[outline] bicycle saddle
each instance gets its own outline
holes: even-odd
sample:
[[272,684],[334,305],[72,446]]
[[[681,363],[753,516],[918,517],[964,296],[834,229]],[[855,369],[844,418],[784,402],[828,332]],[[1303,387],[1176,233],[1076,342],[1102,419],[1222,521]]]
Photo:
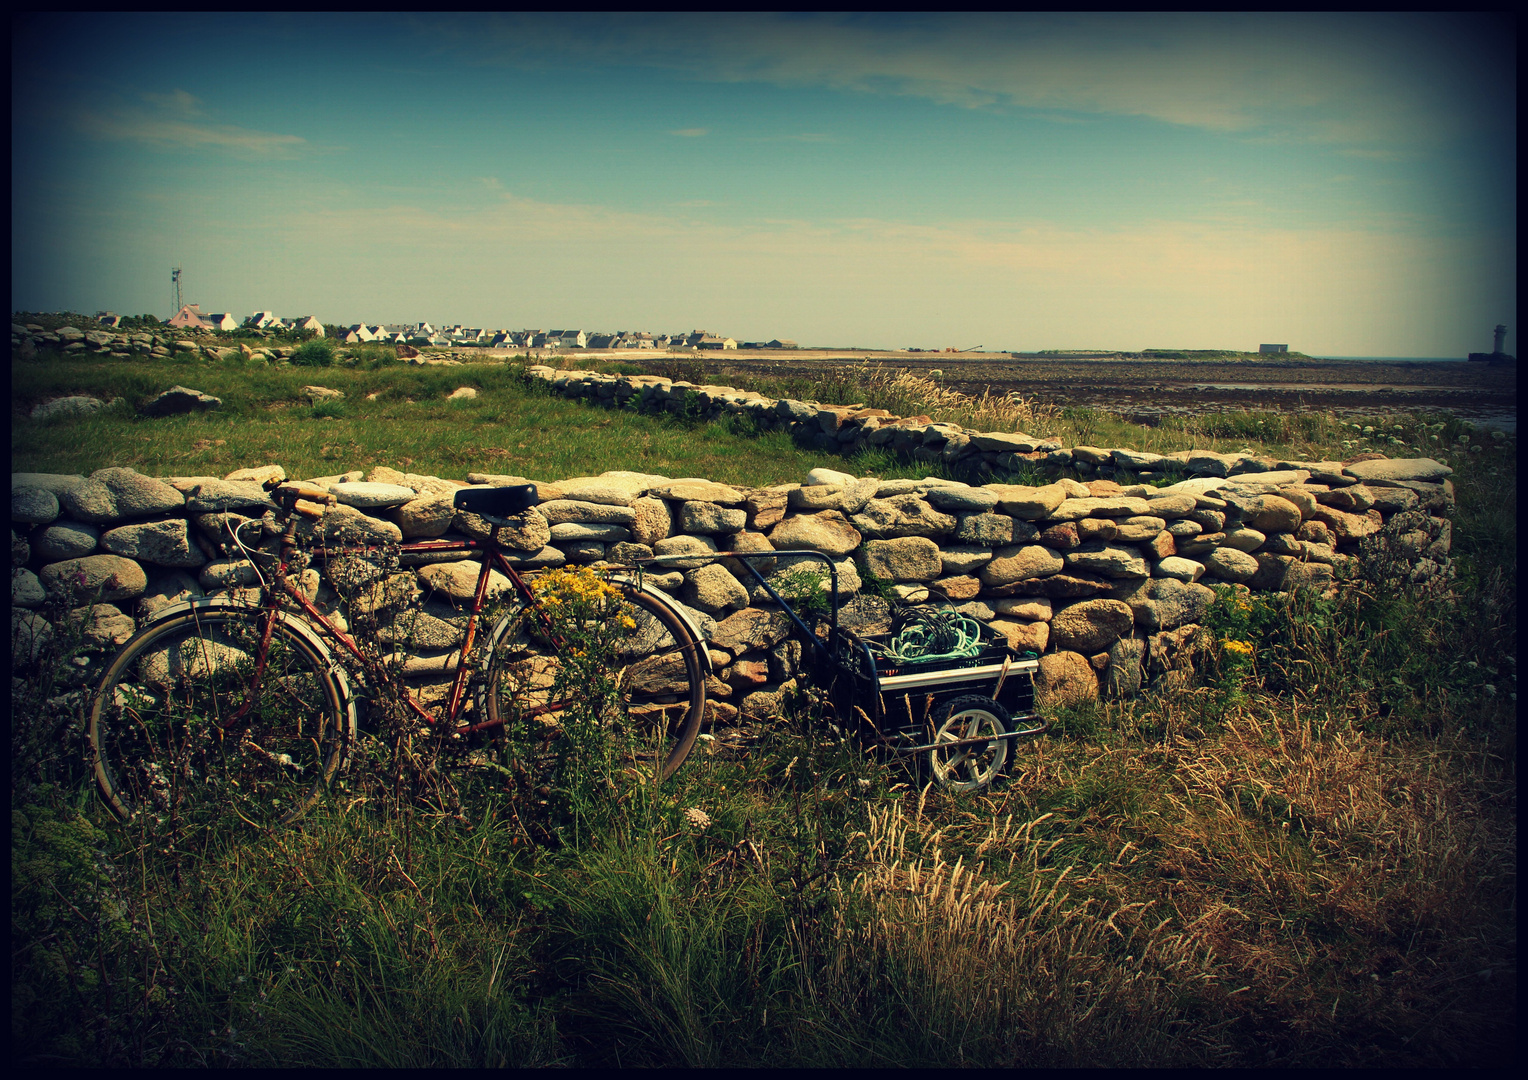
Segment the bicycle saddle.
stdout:
[[533,484],[500,487],[474,487],[461,489],[455,492],[452,505],[457,509],[478,515],[491,521],[502,520],[535,506],[538,501],[537,487]]

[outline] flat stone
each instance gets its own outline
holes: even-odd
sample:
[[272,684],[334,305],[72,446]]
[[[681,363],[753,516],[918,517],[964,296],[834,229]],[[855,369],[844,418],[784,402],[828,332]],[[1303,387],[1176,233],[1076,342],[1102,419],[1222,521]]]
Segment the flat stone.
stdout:
[[984,585],[991,587],[1006,585],[1027,579],[1047,576],[1061,571],[1066,565],[1060,552],[1038,545],[999,548],[995,553],[992,561],[982,568],[978,576]]
[[86,556],[94,552],[98,545],[100,530],[94,526],[65,519],[34,531],[31,537],[31,545],[40,558],[49,561],[58,561]]
[[52,523],[59,516],[60,508],[58,497],[45,488],[23,485],[12,484],[12,522],[31,525]]
[[1063,705],[1097,700],[1099,689],[1097,675],[1086,657],[1076,652],[1061,651],[1042,656],[1033,680],[1036,706],[1043,708],[1052,708]]
[[810,469],[804,485],[811,486],[836,485],[846,487],[855,482],[857,478],[849,474],[823,467]]
[[1115,599],[1098,598],[1079,601],[1069,605],[1054,615],[1051,621],[1051,638],[1056,648],[1088,654],[1096,653],[1130,632],[1134,622],[1132,610],[1126,603]]
[[777,550],[804,549],[815,550],[833,556],[843,556],[858,547],[862,539],[861,534],[836,511],[827,511],[819,514],[787,516],[768,533],[771,542]]
[[846,485],[838,483],[821,483],[791,489],[788,494],[788,505],[791,510],[810,513],[825,510],[841,510],[843,505],[843,495]]
[[1205,572],[1205,566],[1201,563],[1185,558],[1177,556],[1170,556],[1158,562],[1156,568],[1156,574],[1161,577],[1173,578],[1186,582],[1196,582]]
[[327,508],[319,520],[304,517],[298,522],[297,533],[300,543],[312,543],[322,541],[334,544],[399,543],[402,539],[402,532],[396,524],[371,517],[351,506],[340,505]]
[[[766,557],[749,559],[733,558],[722,559],[721,563],[741,582],[752,589],[756,578],[747,570],[750,566],[760,574],[767,576],[776,569],[777,559]],[[775,547],[761,532],[741,531],[724,538],[725,547],[731,551],[743,553],[773,553]]]
[[478,515],[458,511],[452,521],[452,527],[474,539],[483,539],[496,534],[500,545],[519,551],[539,551],[551,542],[551,527],[539,507],[533,507],[502,520],[506,523],[499,526]]
[[685,584],[680,593],[685,602],[719,619],[748,605],[749,591],[724,567],[714,562],[689,571],[685,575]]
[[585,564],[604,561],[607,553],[606,542],[588,539],[560,541],[558,545],[564,553],[568,561],[577,564]]
[[1115,531],[1113,539],[1121,543],[1142,543],[1153,539],[1165,530],[1167,524],[1164,519],[1148,515],[1141,515],[1115,521]]
[[1250,553],[1263,546],[1266,540],[1266,535],[1258,530],[1243,526],[1239,526],[1226,531],[1222,548]]
[[572,541],[592,540],[608,543],[628,542],[631,538],[631,532],[623,526],[611,524],[589,524],[573,522],[564,522],[550,527],[550,541],[561,544]]
[[417,494],[412,488],[400,485],[360,482],[332,484],[328,489],[341,504],[363,510],[370,509],[386,509],[402,505],[416,498]]
[[1344,467],[1344,473],[1361,481],[1373,479],[1395,481],[1437,482],[1451,475],[1453,471],[1450,467],[1428,458],[1414,459],[1388,459],[1357,462]]
[[42,568],[39,576],[45,588],[51,593],[68,591],[71,596],[78,598],[88,598],[98,595],[103,602],[127,599],[140,595],[148,583],[142,568],[133,560],[111,554],[100,554],[48,564]]
[[1016,518],[1032,521],[1049,517],[1067,498],[1067,492],[1063,485],[1055,484],[1039,487],[993,484],[986,487],[998,495],[997,509]]
[[940,549],[933,541],[923,537],[904,537],[900,538],[871,540],[865,546],[866,563],[872,574],[879,579],[900,582],[923,582],[932,581],[941,575],[943,568]]
[[987,588],[986,594],[991,597],[1045,597],[1055,599],[1075,599],[1112,591],[1120,585],[1119,581],[1099,575],[1074,574],[1064,572],[1043,577],[1026,579],[1001,586]]
[[664,500],[652,497],[642,497],[633,501],[631,508],[633,512],[633,519],[629,526],[636,541],[650,546],[668,537],[672,527],[671,515],[667,504]]
[[198,546],[191,542],[186,519],[177,518],[164,521],[127,525],[112,529],[100,536],[100,548],[109,553],[160,566],[175,568],[194,568],[202,566],[207,560]]
[[167,606],[203,596],[204,591],[197,580],[181,570],[174,570],[167,573],[159,574],[150,579],[138,602],[138,611],[145,616],[151,615]]
[[744,529],[747,523],[747,512],[741,508],[727,508],[708,502],[687,501],[679,505],[680,530],[687,533],[715,535],[736,533]]
[[1350,513],[1363,514],[1376,503],[1371,490],[1366,484],[1358,483],[1347,487],[1316,492],[1315,496],[1317,504]]
[[695,555],[695,558],[675,559],[657,565],[660,571],[687,570],[696,568],[706,563],[720,550],[715,540],[708,536],[677,535],[660,540],[651,545],[656,556]]
[[46,592],[39,578],[31,571],[22,567],[12,567],[12,595],[11,603],[13,607],[30,609],[42,606],[46,600]]
[[1134,472],[1157,469],[1168,460],[1162,455],[1154,453],[1117,448],[1112,451],[1114,466]]
[[941,547],[941,571],[943,575],[962,575],[974,573],[992,560],[994,554],[991,550],[970,545],[952,545]]
[[1066,567],[1114,578],[1148,577],[1149,572],[1145,559],[1137,549],[1106,544],[1089,543],[1065,555]]
[[92,524],[109,524],[138,517],[183,511],[186,499],[175,488],[159,480],[144,476],[129,468],[106,468],[93,473],[87,481],[64,492],[60,499],[61,508],[72,518]]
[[558,499],[539,504],[535,509],[553,526],[570,522],[589,524],[611,524],[629,526],[636,521],[637,511],[631,505],[587,502],[582,500]]
[[198,577],[199,585],[208,593],[228,589],[233,589],[258,585],[260,579],[255,567],[249,560],[228,558],[209,561],[201,567]]
[[276,465],[267,465],[234,470],[223,477],[224,480],[236,482],[254,482],[262,485],[271,484],[279,484],[287,480],[287,475],[283,467]]
[[1198,505],[1192,494],[1170,494],[1161,496],[1153,495],[1146,495],[1148,505],[1147,514],[1169,520],[1182,519],[1194,512]]
[[60,498],[65,492],[86,483],[86,478],[81,474],[13,473],[11,481],[13,489],[17,487],[36,487],[50,492]]
[[763,530],[783,519],[787,509],[789,487],[769,489],[750,489],[742,505],[748,516],[749,528],[755,530]]
[[[968,575],[938,578],[931,583],[931,587],[953,601],[973,601],[981,592],[981,583],[976,577]],[[990,614],[980,618],[991,618]]]
[[1017,620],[1049,622],[1053,616],[1053,604],[1050,598],[1025,596],[993,599],[990,604],[997,613]]
[[[457,603],[470,603],[474,599],[477,582],[482,568],[480,560],[470,560],[421,567],[416,573],[419,581],[425,589],[440,593]],[[513,587],[509,579],[495,570],[490,570],[488,596],[492,597],[512,591]]]
[[450,529],[456,517],[452,494],[442,492],[428,493],[397,507],[395,520],[404,539],[424,539],[440,537]]
[[791,625],[787,616],[778,611],[768,611],[756,608],[745,608],[719,621],[709,643],[738,655],[753,650],[768,650],[788,637]]
[[1169,577],[1158,577],[1139,583],[1119,598],[1130,606],[1136,622],[1153,631],[1165,631],[1200,622],[1215,597],[1215,592],[1206,586]]
[[1363,515],[1347,513],[1320,505],[1312,515],[1312,520],[1324,523],[1338,541],[1362,539],[1379,531],[1383,524],[1381,516],[1378,512],[1372,510]]
[[677,501],[699,501],[716,503],[727,506],[735,506],[744,502],[744,496],[734,488],[703,479],[685,478],[657,485],[651,489],[651,493],[662,498]]
[[979,512],[989,511],[996,507],[998,502],[998,493],[986,487],[951,487],[931,487],[924,496],[931,505],[940,510],[961,513],[974,511]]
[[164,480],[184,496],[188,513],[196,514],[255,508],[262,510],[276,509],[276,504],[261,485],[249,482],[232,482],[211,476],[205,477],[171,477]]
[[1062,503],[1050,516],[1048,520],[1061,521],[1077,521],[1088,517],[1117,518],[1149,515],[1152,511],[1147,499],[1121,496],[1107,497],[1091,497],[1071,498]]
[[1242,551],[1227,547],[1217,549],[1206,556],[1204,560],[1207,572],[1228,581],[1239,583],[1249,581],[1258,573],[1259,567],[1257,559]]

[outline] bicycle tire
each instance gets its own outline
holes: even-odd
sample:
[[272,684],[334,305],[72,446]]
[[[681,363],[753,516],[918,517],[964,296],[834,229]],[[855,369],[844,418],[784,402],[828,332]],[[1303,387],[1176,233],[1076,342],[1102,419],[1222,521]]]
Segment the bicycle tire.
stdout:
[[979,695],[963,695],[947,702],[939,711],[940,719],[935,729],[933,742],[951,742],[985,737],[990,740],[983,745],[929,750],[926,754],[926,761],[933,778],[947,789],[959,792],[980,791],[989,786],[1000,774],[1009,756],[1008,741],[996,737],[1007,733],[1012,723],[1008,710],[990,699]]
[[[291,824],[310,808],[340,767],[353,732],[345,690],[320,646],[278,616],[257,691],[252,689],[263,617],[260,610],[193,606],[188,611],[156,621],[135,634],[112,659],[91,702],[87,732],[96,782],[109,808],[125,822],[147,813],[184,836],[235,820],[265,831]],[[247,702],[248,708],[234,727],[224,727]]]
[[[616,640],[617,694],[621,717],[632,725],[637,745],[662,747],[642,756],[650,763],[657,763],[658,780],[667,780],[683,765],[698,737],[705,710],[706,671],[702,661],[704,645],[666,602],[628,582],[615,582],[635,626]],[[484,714],[500,729],[544,702],[558,685],[556,649],[535,629],[535,618],[529,608],[522,605],[499,620],[490,637],[491,653],[484,690]],[[557,712],[546,714],[550,724],[555,725]]]

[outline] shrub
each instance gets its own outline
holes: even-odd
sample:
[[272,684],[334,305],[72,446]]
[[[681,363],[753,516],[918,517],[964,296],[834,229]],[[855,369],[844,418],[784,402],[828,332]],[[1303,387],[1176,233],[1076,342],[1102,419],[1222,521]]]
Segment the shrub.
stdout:
[[329,367],[334,363],[334,348],[326,339],[315,339],[305,343],[294,350],[290,358],[295,366]]

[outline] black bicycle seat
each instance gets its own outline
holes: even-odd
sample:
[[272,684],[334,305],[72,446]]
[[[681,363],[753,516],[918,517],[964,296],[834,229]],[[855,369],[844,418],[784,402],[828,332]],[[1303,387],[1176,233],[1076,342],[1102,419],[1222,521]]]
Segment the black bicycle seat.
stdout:
[[461,489],[455,492],[453,502],[454,508],[490,519],[504,519],[520,513],[536,505],[538,501],[537,487],[533,484],[500,487],[473,487]]

